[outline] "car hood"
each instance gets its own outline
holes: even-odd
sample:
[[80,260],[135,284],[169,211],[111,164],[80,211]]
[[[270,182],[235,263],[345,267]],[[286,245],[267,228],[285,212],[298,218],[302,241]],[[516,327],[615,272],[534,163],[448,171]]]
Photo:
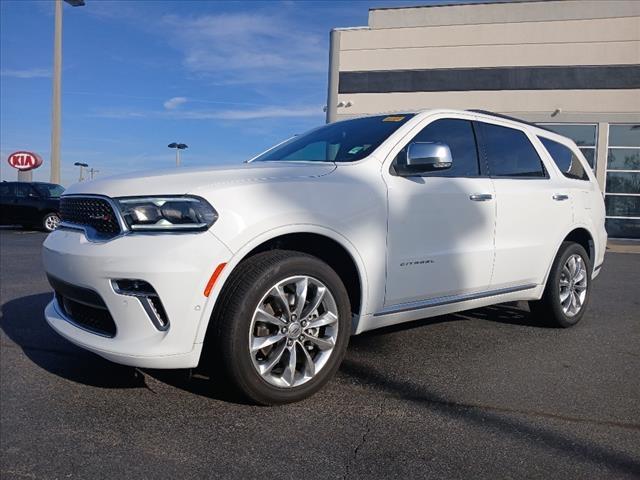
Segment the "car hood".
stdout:
[[71,186],[65,191],[64,195],[83,194],[93,194],[114,197],[126,196],[184,194],[209,187],[218,187],[230,184],[283,181],[289,179],[319,177],[330,173],[337,167],[332,163],[255,162],[229,166],[202,168],[185,168],[142,171],[102,178],[87,182],[77,183]]

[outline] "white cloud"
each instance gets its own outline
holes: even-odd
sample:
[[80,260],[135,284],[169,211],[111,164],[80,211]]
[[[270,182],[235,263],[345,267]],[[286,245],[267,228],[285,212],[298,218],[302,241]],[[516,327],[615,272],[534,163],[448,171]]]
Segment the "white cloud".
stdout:
[[164,108],[168,110],[173,110],[187,102],[189,100],[185,97],[173,97],[163,103]]
[[209,120],[249,120],[275,118],[323,117],[322,106],[265,106],[251,109],[200,110],[171,110],[159,111],[153,110],[149,111],[125,109],[114,109],[100,110],[93,113],[92,116],[101,118],[118,119],[153,118],[164,119]]
[[252,109],[236,109],[212,111],[211,112],[203,111],[194,111],[182,112],[181,118],[190,119],[209,119],[232,120],[249,120],[256,119],[279,118],[309,117],[322,115],[322,108],[317,106],[313,107],[306,106],[300,107],[286,107],[271,106]]
[[175,33],[172,38],[173,46],[183,52],[185,67],[191,72],[209,76],[223,83],[259,83],[297,79],[304,75],[326,73],[327,57],[325,32],[314,32],[294,21],[288,19],[281,14],[253,13],[226,13],[215,15],[208,15],[193,17],[165,16],[163,21],[169,30]]
[[9,77],[25,79],[34,78],[43,78],[50,77],[51,73],[49,69],[35,68],[29,69],[4,69],[0,71],[0,75],[5,77]]

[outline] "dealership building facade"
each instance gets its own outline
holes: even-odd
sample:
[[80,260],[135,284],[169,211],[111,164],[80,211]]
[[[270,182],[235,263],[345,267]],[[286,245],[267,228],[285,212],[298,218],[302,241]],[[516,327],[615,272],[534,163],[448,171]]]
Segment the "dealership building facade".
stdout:
[[574,139],[593,168],[605,196],[607,211],[607,227],[610,237],[640,239],[640,0],[539,0],[507,3],[493,2],[439,6],[370,9],[368,26],[332,30],[331,37],[327,122],[358,116],[434,108],[481,109],[512,116],[538,124]]

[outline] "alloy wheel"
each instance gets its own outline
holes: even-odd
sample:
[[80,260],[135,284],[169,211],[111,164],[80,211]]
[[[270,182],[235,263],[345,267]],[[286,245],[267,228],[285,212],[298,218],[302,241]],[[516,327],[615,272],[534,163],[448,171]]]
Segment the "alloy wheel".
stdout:
[[572,317],[579,313],[582,308],[586,297],[588,284],[587,271],[583,258],[577,254],[572,254],[567,260],[561,271],[559,283],[559,296],[563,312],[567,317]]
[[338,338],[338,310],[336,302],[330,290],[318,279],[308,276],[300,275],[285,279],[272,286],[263,297],[256,308],[251,322],[249,338],[249,350],[254,368],[266,382],[274,386],[284,388],[297,387],[311,380],[326,364],[332,354]]
[[46,216],[45,220],[44,225],[45,223],[45,227],[48,231],[52,231],[54,230],[59,226],[60,220],[59,216],[53,214]]

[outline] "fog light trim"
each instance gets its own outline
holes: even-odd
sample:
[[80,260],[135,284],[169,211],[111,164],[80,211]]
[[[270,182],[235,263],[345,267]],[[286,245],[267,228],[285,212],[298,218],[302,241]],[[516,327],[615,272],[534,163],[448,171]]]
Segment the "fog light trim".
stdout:
[[170,326],[169,318],[157,293],[153,287],[146,281],[134,279],[115,279],[110,281],[114,292],[121,295],[131,296],[137,298],[144,310],[156,329],[160,331],[167,331]]

